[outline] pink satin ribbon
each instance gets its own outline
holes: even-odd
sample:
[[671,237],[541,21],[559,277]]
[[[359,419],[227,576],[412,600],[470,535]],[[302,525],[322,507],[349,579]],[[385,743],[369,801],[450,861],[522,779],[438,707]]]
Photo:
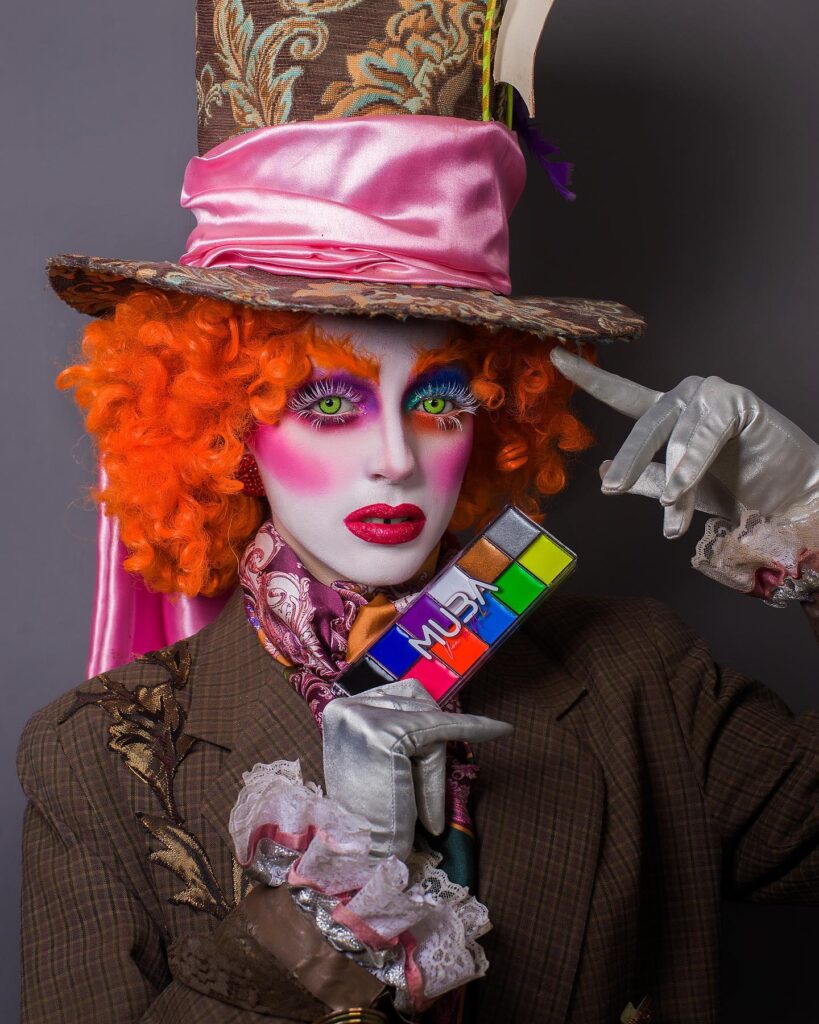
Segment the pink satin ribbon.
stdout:
[[510,293],[508,220],[525,184],[525,162],[515,135],[500,122],[474,122],[456,118],[403,115],[302,122],[255,130],[232,138],[189,162],[185,174],[181,202],[198,220],[180,262],[195,267],[254,267],[278,274],[404,284],[441,284]]
[[[89,678],[129,662],[138,655],[160,648],[197,632],[215,618],[226,602],[228,594],[212,598],[160,594],[148,590],[139,577],[123,569],[122,564],[127,552],[120,539],[118,519],[105,516],[104,506],[100,504],[98,515],[97,581],[92,618],[87,674]],[[100,472],[100,488],[105,484],[104,471]]]

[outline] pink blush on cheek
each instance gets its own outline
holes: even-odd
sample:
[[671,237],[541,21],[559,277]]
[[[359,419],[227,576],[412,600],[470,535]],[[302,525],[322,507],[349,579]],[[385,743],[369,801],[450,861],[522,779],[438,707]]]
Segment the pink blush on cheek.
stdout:
[[460,487],[472,450],[472,437],[457,437],[431,460],[430,469],[430,475],[437,490],[450,493]]
[[339,481],[348,478],[350,471],[344,460],[328,451],[323,457],[316,451],[318,445],[306,445],[301,437],[292,435],[285,425],[259,425],[254,432],[250,445],[260,469],[263,479],[278,483],[285,489],[308,495],[321,495],[338,489]]

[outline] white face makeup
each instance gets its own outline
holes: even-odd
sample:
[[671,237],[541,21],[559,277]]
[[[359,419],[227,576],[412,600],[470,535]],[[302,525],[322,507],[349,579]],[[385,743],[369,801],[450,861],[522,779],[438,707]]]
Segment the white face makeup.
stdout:
[[317,327],[330,336],[349,336],[356,352],[378,361],[377,374],[326,367],[316,368],[311,380],[291,394],[287,410],[276,425],[258,425],[247,444],[256,458],[276,527],[316,578],[327,584],[339,579],[375,586],[397,585],[413,577],[444,533],[455,506],[472,447],[473,414],[478,409],[464,373],[456,367],[437,367],[419,377],[414,369],[423,351],[442,347],[449,330],[444,323],[328,316],[316,318]]

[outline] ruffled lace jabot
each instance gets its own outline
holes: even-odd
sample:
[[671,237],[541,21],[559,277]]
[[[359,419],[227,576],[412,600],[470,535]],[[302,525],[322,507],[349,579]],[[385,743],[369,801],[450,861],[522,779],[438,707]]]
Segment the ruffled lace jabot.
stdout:
[[422,1010],[439,996],[484,975],[489,963],[476,940],[491,928],[486,908],[439,868],[440,855],[426,849],[413,853],[406,864],[393,857],[375,861],[369,856],[370,836],[366,820],[346,811],[312,783],[303,784],[299,762],[280,761],[258,765],[243,775],[244,785],[228,823],[239,861],[256,879],[270,886],[287,885],[297,906],[312,917],[327,941],[396,990],[396,1008],[405,1012]]

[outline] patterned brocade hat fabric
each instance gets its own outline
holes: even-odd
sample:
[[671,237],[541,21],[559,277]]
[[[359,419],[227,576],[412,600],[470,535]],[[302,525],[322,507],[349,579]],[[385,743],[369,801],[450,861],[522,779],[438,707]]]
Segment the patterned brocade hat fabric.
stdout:
[[[179,264],[63,255],[48,261],[49,280],[58,295],[77,310],[94,316],[106,314],[130,292],[147,287],[217,298],[256,308],[334,314],[448,319],[493,329],[505,327],[566,341],[603,340],[639,337],[644,320],[620,303],[576,298],[512,297],[509,292],[507,217],[522,187],[523,163],[515,135],[495,121],[495,153],[460,192],[449,187],[461,153],[467,153],[462,180],[481,160],[473,156],[493,114],[504,117],[508,90],[492,86],[489,68],[501,17],[488,18],[485,0],[196,0],[196,83],[199,155],[189,165],[182,199],[200,221]],[[362,208],[357,195],[339,220],[339,196],[321,193],[321,173],[311,156],[305,182],[290,174],[286,189],[276,178],[289,159],[275,149],[277,142],[307,134],[309,143],[329,146],[323,124],[338,136],[332,142],[351,154],[345,180],[372,177],[374,185]],[[212,215],[213,198],[242,161],[255,169],[255,206],[231,223]],[[429,156],[407,145],[417,165],[401,167],[403,139],[418,122],[395,115],[428,116]],[[381,181],[407,182],[408,203],[381,208]],[[256,232],[226,254],[225,236],[235,243],[236,226],[251,222],[264,206]],[[448,145],[455,132],[468,141],[454,143],[450,163],[438,158],[437,138]],[[376,144],[348,140],[365,118]],[[293,226],[294,196],[308,202],[310,214]],[[434,226],[450,217],[449,233],[436,238]],[[482,221],[484,201],[488,226],[484,235],[473,231]],[[413,225],[394,243],[395,225]],[[375,149],[384,161],[381,180]],[[223,203],[230,209],[236,190]]]
[[372,282],[322,280],[270,274],[258,269],[213,271],[173,264],[96,259],[78,255],[64,255],[49,262],[50,281],[56,292],[75,309],[92,316],[102,315],[137,287],[153,287],[196,295],[209,296],[261,309],[309,311],[317,315],[329,314],[404,317],[453,320],[463,324],[496,328],[507,327],[545,337],[552,337],[565,341],[605,341],[638,337],[645,322],[618,302],[574,298],[510,297],[476,289],[414,285],[401,287]]
[[480,120],[482,116],[481,80],[485,3],[480,0],[246,0],[198,0],[196,66],[199,155],[240,132],[284,123],[378,115],[423,114]]

